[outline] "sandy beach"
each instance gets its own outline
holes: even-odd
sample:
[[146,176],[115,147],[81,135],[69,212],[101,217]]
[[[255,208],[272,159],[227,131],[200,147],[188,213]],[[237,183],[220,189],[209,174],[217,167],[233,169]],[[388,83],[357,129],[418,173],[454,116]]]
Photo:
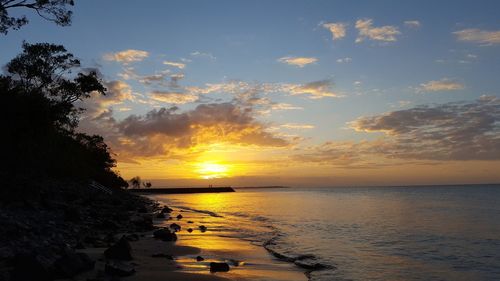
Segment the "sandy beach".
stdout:
[[[132,260],[118,262],[124,265],[130,266],[135,271],[131,276],[120,277],[120,280],[141,281],[180,280],[241,280],[300,281],[307,280],[304,271],[292,264],[277,260],[262,247],[241,239],[224,237],[224,234],[207,228],[204,232],[198,227],[205,223],[207,215],[185,210],[174,209],[170,214],[165,214],[167,218],[154,218],[155,227],[163,227],[171,229],[170,225],[174,223],[182,227],[177,233],[177,241],[164,241],[154,238],[153,231],[141,233],[137,233],[140,238],[136,241],[130,241]],[[105,266],[111,260],[104,258],[104,251],[108,248],[90,248],[80,250],[96,262],[94,269],[83,273],[70,280],[106,280],[110,276],[106,273]],[[210,272],[210,262],[227,263],[231,269],[227,272]],[[127,234],[118,234],[117,238]],[[181,219],[176,218],[180,213]],[[196,259],[201,256],[203,260]]]

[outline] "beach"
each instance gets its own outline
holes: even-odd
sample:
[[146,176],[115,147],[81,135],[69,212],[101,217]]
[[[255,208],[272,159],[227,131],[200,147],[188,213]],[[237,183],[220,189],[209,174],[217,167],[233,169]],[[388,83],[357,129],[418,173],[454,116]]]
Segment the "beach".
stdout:
[[[168,229],[174,231],[175,227],[170,227],[171,223],[180,226],[180,230],[176,232],[177,241],[163,241],[154,237],[154,231],[138,233],[138,241],[129,241],[133,259],[122,263],[134,269],[134,273],[129,276],[121,277],[121,280],[139,281],[144,280],[184,280],[239,280],[302,281],[307,279],[302,270],[292,264],[277,260],[263,248],[241,239],[220,236],[220,232],[214,231],[209,228],[202,230],[200,228],[206,220],[207,215],[187,210],[183,210],[174,208],[165,218],[154,218],[155,227]],[[107,248],[89,248],[78,251],[86,254],[96,262],[94,269],[83,273],[70,280],[105,280],[106,274],[106,263],[109,263],[104,254]],[[228,272],[210,272],[210,262],[224,263],[228,264],[230,268]],[[128,235],[124,233],[115,235],[118,237]],[[177,215],[183,215],[179,220]]]

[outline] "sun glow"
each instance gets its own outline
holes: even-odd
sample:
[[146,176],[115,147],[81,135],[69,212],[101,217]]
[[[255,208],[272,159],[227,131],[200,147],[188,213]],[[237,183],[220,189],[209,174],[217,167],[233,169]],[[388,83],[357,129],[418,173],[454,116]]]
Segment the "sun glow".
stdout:
[[210,162],[203,162],[197,164],[198,169],[196,170],[200,177],[204,179],[210,179],[226,177],[229,175],[229,171],[230,169],[229,165],[225,164],[216,163]]

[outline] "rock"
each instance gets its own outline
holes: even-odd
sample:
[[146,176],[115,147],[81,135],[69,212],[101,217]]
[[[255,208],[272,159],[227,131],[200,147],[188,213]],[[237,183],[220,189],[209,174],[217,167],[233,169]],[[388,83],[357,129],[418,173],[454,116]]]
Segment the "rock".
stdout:
[[74,247],[76,249],[84,249],[86,248],[84,243],[82,241],[78,241]]
[[195,222],[192,221],[187,221],[187,223],[191,224]]
[[132,275],[135,273],[135,269],[132,265],[121,262],[113,261],[111,261],[105,264],[105,272],[110,275],[113,276],[118,276],[123,277]]
[[192,228],[188,228],[187,230],[190,234],[193,230]]
[[130,260],[132,259],[130,243],[128,241],[124,235],[119,241],[107,249],[104,253],[104,254],[107,259],[126,260]]
[[239,265],[243,264],[243,262],[233,259],[229,259],[228,261],[231,265],[235,266],[239,266]]
[[63,255],[58,259],[54,262],[53,266],[56,276],[64,278],[68,278],[72,277],[81,272],[95,268],[94,267],[95,263],[87,254],[83,253],[76,253],[72,250],[66,249]]
[[12,259],[11,264],[13,268],[10,280],[15,281],[23,281],[34,280],[47,281],[53,279],[49,271],[48,267],[41,262],[36,256],[32,255],[20,255],[22,256],[17,256]]
[[162,253],[155,253],[157,254],[153,254],[152,257],[157,258],[165,258],[171,260],[175,259],[173,257],[173,256]]
[[171,213],[173,210],[170,208],[166,206],[164,206],[161,211],[161,213]]
[[199,228],[201,232],[205,232],[207,229],[207,227],[203,225],[199,226]]
[[183,218],[184,217],[180,214],[178,214],[176,218],[179,220]]
[[159,212],[156,216],[156,218],[158,218],[162,219],[166,218],[165,214],[163,212]]
[[199,261],[204,261],[204,258],[200,256],[197,256],[196,259],[199,263]]
[[177,237],[175,233],[171,232],[167,229],[161,229],[154,231],[153,234],[154,237],[162,240],[163,241],[176,241],[177,239]]
[[145,214],[141,216],[139,215],[134,215],[130,217],[130,222],[139,230],[149,230],[153,229],[153,223],[152,216],[148,215],[149,214]]
[[220,263],[216,262],[211,262],[210,265],[210,271],[213,272],[228,272],[230,269],[229,265],[227,263],[223,262]]
[[139,235],[138,235],[134,233],[132,234],[130,234],[125,236],[127,240],[132,242],[140,240],[139,239]]
[[172,223],[170,226],[171,229],[175,232],[177,232],[181,230],[181,226],[175,223]]

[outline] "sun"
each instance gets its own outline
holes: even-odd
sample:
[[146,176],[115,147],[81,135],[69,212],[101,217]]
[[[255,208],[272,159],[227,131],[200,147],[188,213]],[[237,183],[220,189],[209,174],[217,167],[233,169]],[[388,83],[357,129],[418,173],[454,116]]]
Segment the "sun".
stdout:
[[197,172],[200,176],[201,178],[208,179],[227,177],[230,169],[229,165],[225,164],[216,163],[210,162],[202,162],[195,165],[198,167]]

